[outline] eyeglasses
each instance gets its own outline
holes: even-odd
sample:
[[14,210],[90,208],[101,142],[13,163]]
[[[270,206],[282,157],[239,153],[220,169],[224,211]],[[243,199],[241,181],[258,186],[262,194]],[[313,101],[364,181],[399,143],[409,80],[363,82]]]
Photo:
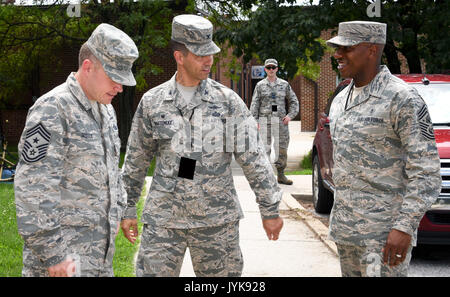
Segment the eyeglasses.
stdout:
[[277,66],[266,66],[265,68],[270,70],[274,70],[277,69]]

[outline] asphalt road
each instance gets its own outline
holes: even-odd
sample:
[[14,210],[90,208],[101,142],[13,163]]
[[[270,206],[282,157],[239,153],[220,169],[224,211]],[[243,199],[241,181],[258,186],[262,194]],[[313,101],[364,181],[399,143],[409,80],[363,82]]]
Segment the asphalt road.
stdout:
[[[413,256],[410,265],[408,276],[413,277],[450,277],[450,246],[433,246],[423,245],[416,247],[413,251]],[[317,214],[314,210],[311,196],[301,195],[303,196],[295,196],[296,200],[306,209],[327,226],[328,224],[329,215]]]

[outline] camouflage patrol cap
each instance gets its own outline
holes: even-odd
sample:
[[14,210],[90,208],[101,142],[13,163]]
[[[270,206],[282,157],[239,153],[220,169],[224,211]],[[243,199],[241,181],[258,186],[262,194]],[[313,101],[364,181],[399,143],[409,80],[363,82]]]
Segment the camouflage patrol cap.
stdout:
[[171,39],[185,45],[187,49],[197,56],[205,56],[215,54],[220,52],[220,48],[212,41],[213,31],[213,26],[210,21],[203,17],[195,15],[183,14],[185,15],[179,15],[173,18],[172,27]]
[[385,23],[381,23],[368,21],[351,21],[349,22],[343,22],[339,23],[338,35],[332,38],[326,42],[329,46],[333,47],[344,46],[352,46],[364,42],[380,44],[386,44],[386,30],[387,26]]
[[278,63],[277,60],[273,59],[266,59],[264,65],[266,66],[270,65],[274,65],[278,67]]
[[101,24],[94,30],[86,43],[90,50],[101,63],[107,75],[115,82],[123,85],[132,86],[136,85],[135,79],[131,70],[133,62],[137,59],[139,55],[138,50],[134,42],[127,34],[113,26],[105,23]]

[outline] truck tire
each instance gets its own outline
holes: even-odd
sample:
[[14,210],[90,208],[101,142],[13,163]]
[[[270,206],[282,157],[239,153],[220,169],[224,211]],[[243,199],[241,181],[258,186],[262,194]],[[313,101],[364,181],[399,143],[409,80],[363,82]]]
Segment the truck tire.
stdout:
[[313,195],[313,202],[316,213],[326,214],[330,214],[334,202],[333,193],[324,187],[322,178],[320,170],[320,166],[317,154],[315,155],[313,161],[312,181]]

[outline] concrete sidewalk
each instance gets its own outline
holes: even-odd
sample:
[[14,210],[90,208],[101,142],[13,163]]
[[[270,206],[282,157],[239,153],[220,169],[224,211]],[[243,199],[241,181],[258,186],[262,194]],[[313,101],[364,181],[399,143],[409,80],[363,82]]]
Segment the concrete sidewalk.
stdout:
[[[243,276],[279,277],[312,276],[340,276],[340,267],[334,243],[326,240],[328,229],[319,221],[311,216],[290,194],[312,195],[312,181],[310,175],[289,176],[294,182],[293,186],[280,185],[284,193],[280,208],[284,222],[284,226],[278,241],[269,241],[263,229],[258,206],[255,201],[255,196],[250,187],[239,166],[233,161],[232,167],[235,185],[245,217],[240,223],[240,240],[244,261]],[[290,143],[288,151],[288,170],[296,170],[303,157],[311,150],[314,134],[310,132],[301,132],[300,121],[291,121],[290,126]],[[189,251],[185,257],[180,276],[195,276],[190,259]]]
[[[301,132],[301,121],[291,121],[289,124],[290,137],[290,141],[288,149],[288,157],[286,171],[293,171],[299,169],[299,165],[305,155],[307,155],[312,148],[312,144],[314,139],[315,132]],[[243,175],[243,171],[239,166],[233,159],[232,166],[233,176],[239,176]],[[276,173],[276,169],[273,163],[275,159],[275,151],[272,147],[270,160],[272,164]]]
[[[245,217],[240,223],[240,243],[244,261],[244,268],[242,276],[253,277],[306,277],[315,276],[319,277],[332,276],[340,276],[340,268],[338,259],[335,253],[325,244],[320,236],[327,229],[321,222],[302,212],[302,208],[295,199],[290,196],[290,191],[286,191],[283,196],[283,200],[280,206],[284,224],[280,237],[277,241],[269,241],[263,229],[259,211],[254,195],[244,176],[235,176],[234,181]],[[195,276],[190,258],[189,251],[185,257],[180,276],[188,277]],[[294,179],[294,184],[310,184],[311,176],[289,176]]]

